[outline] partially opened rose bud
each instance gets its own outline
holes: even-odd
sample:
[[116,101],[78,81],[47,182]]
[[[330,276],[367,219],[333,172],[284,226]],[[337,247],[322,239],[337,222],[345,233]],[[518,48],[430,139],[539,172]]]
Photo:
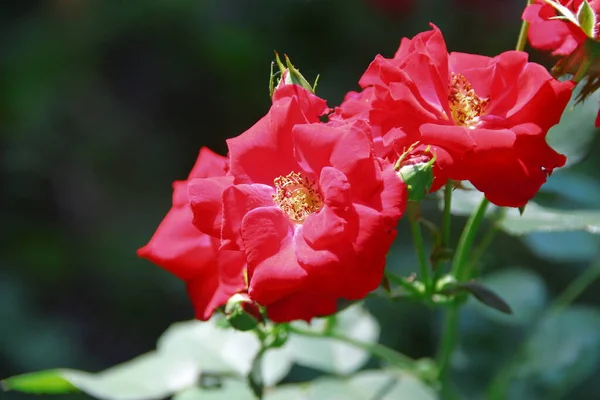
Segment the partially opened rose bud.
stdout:
[[424,198],[431,188],[434,179],[433,166],[435,158],[428,154],[419,153],[410,155],[410,151],[402,155],[396,164],[397,175],[404,181],[408,189],[408,200],[416,202]]
[[263,319],[261,313],[257,304],[251,300],[247,294],[243,293],[236,293],[228,301],[225,307],[225,311],[226,317],[233,328],[242,331],[246,331],[254,329],[257,325]]
[[315,93],[318,77],[312,86],[304,77],[297,68],[292,65],[287,55],[284,55],[285,59],[285,66],[279,57],[279,53],[275,52],[276,58],[275,62],[280,70],[280,78],[275,85],[275,75],[273,72],[273,63],[271,68],[270,85],[270,95],[273,97],[274,92],[284,86],[294,84],[298,85],[312,93]]

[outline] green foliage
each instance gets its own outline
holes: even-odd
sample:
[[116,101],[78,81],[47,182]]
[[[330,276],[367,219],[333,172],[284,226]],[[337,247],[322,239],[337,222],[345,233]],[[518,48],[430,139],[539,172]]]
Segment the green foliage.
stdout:
[[[252,393],[244,380],[247,375],[254,376],[261,386],[273,386],[286,376],[294,363],[332,373],[344,375],[351,374],[363,366],[371,355],[365,350],[342,343],[333,338],[324,337],[316,338],[291,334],[283,346],[262,353],[259,340],[254,332],[243,332],[224,328],[216,318],[209,322],[191,321],[176,323],[165,332],[158,341],[156,350],[96,374],[73,370],[53,370],[16,376],[3,381],[4,389],[34,393],[65,393],[80,390],[99,399],[114,400],[154,400],[178,393],[177,399],[195,398],[201,394],[217,399],[226,394],[239,393]],[[360,306],[352,306],[339,313],[332,319],[317,319],[310,326],[297,322],[293,325],[311,334],[326,331],[330,335],[342,334],[366,344],[375,342],[378,338],[379,328],[375,319]],[[225,391],[217,390],[216,386],[225,386]]]
[[584,0],[581,5],[577,13],[577,19],[581,28],[586,34],[589,38],[595,38],[596,22],[596,16],[594,11],[587,0]]
[[596,371],[600,365],[600,309],[583,306],[574,306],[558,313],[550,313],[543,318],[531,334],[525,345],[524,350],[518,360],[519,362],[514,374],[517,379],[516,385],[522,384],[525,380],[529,386],[533,387],[537,398],[560,398],[559,393],[566,393]]
[[411,375],[404,372],[377,370],[379,371],[363,371],[348,379],[330,378],[321,378],[308,384],[296,385],[285,385],[274,390],[267,395],[265,400],[310,400],[333,399],[362,400],[371,400],[375,398],[383,400],[403,399],[418,400],[434,400],[438,399],[436,392]]
[[202,387],[194,387],[181,391],[173,396],[173,400],[239,400],[254,400],[255,397],[252,391],[249,387],[246,382],[242,381],[225,380],[219,384],[213,387],[204,388]]
[[597,134],[597,130],[594,126],[594,122],[598,111],[598,104],[600,101],[600,91],[597,91],[587,97],[585,101],[576,105],[578,96],[585,83],[580,83],[574,91],[570,101],[561,118],[560,122],[549,130],[547,137],[548,144],[558,152],[567,156],[567,166],[571,166],[582,161],[586,155],[590,152],[592,142]]
[[6,391],[11,390],[35,394],[60,394],[78,391],[76,387],[64,377],[69,371],[57,369],[30,373],[29,373],[6,379],[1,382],[2,389]]
[[510,234],[517,235],[521,235],[535,232],[568,231],[585,231],[596,234],[600,234],[600,211],[574,210],[562,210],[543,207],[531,201],[522,216],[517,212],[510,210],[506,215],[499,223],[501,228]]
[[[343,375],[349,374],[357,370],[365,364],[371,356],[368,352],[330,337],[308,337],[295,335],[290,338],[288,344],[295,362],[300,365],[313,368],[331,373]],[[363,309],[359,307],[350,307],[337,315],[328,333],[334,335],[338,333],[365,343],[375,343],[379,336],[379,327],[375,319]],[[320,319],[308,325],[301,322],[293,322],[295,326],[317,332],[328,329],[328,320]]]

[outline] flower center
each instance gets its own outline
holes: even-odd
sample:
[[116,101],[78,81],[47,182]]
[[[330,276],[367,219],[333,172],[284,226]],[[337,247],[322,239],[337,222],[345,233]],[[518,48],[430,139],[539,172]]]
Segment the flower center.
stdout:
[[462,74],[451,73],[451,77],[450,92],[448,98],[450,108],[453,120],[459,125],[472,128],[479,123],[480,117],[485,114],[486,109],[489,102],[489,98],[483,99],[477,96],[470,83]]
[[285,177],[281,176],[274,179],[274,184],[277,192],[272,196],[274,201],[288,216],[294,223],[303,223],[309,215],[320,210],[323,206],[323,200],[319,192],[315,181],[311,181],[300,173],[292,172]]

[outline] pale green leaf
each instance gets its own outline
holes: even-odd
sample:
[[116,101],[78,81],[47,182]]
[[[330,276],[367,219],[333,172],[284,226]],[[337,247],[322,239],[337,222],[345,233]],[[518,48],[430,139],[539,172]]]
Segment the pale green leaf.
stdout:
[[201,387],[195,387],[187,389],[173,396],[173,400],[256,400],[251,390],[245,381],[236,381],[226,380],[218,387],[205,388]]
[[380,371],[363,371],[348,379],[338,378],[321,378],[314,381],[301,384],[285,385],[273,389],[268,392],[264,400],[370,400],[374,399],[385,400],[407,399],[414,400],[434,400],[438,399],[437,393],[412,375],[406,373],[378,370]]
[[[297,335],[291,335],[286,346],[290,346],[294,361],[301,365],[337,374],[348,374],[355,371],[364,365],[370,359],[370,354],[363,350],[341,342],[335,339],[306,337]],[[377,321],[362,306],[352,306],[336,315],[335,331],[359,341],[373,343],[377,341],[380,331]],[[316,319],[310,324],[297,322],[293,323],[303,329],[322,331],[325,325],[325,319]]]
[[[5,388],[9,389],[40,393],[61,393],[74,387],[99,399],[114,400],[145,400],[162,399],[172,394],[196,385],[201,374],[205,374],[244,377],[250,370],[253,360],[259,349],[259,341],[252,332],[243,332],[217,327],[214,319],[208,322],[192,321],[173,324],[159,340],[156,350],[98,373],[91,373],[73,370],[53,370],[9,378],[3,384]],[[286,368],[280,360],[279,365],[283,372],[278,375],[274,371],[270,374],[272,382],[281,378],[289,371],[290,360]]]
[[176,358],[190,361],[206,371],[213,373],[233,373],[242,376],[247,375],[251,368],[252,362],[259,349],[260,344],[255,334],[251,332],[243,332],[219,327],[213,322],[204,322],[193,320],[173,324],[160,338],[157,345],[158,351]]
[[567,210],[553,209],[540,206],[533,202],[529,202],[527,208],[521,217],[517,210],[512,209],[507,212],[505,217],[499,222],[499,226],[508,233],[514,235],[522,235],[534,232],[546,232],[585,231],[596,234],[600,234],[600,211],[580,210]]

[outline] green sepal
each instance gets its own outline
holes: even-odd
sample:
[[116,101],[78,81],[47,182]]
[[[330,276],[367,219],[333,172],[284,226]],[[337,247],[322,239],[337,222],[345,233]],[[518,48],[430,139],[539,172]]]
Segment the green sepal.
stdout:
[[596,15],[594,11],[588,2],[588,0],[584,0],[579,9],[577,13],[577,18],[580,27],[588,37],[594,39],[595,36],[594,33],[597,20]]
[[435,162],[435,158],[433,158],[425,163],[411,164],[399,167],[397,174],[406,184],[408,191],[408,197],[409,201],[417,202],[423,199],[428,193],[432,185],[434,179],[433,168],[433,163]]

